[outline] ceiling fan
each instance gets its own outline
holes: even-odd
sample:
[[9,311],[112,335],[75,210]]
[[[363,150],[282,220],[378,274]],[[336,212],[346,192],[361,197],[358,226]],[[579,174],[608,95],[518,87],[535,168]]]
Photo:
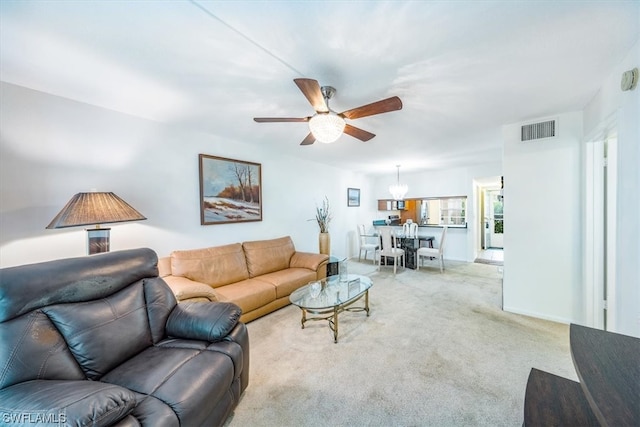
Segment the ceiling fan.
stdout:
[[335,88],[328,86],[320,86],[316,80],[303,78],[294,79],[294,81],[317,113],[312,116],[296,118],[266,118],[258,117],[253,120],[259,123],[286,122],[309,122],[310,132],[300,145],[312,145],[316,140],[326,143],[335,142],[343,132],[362,141],[368,141],[376,135],[346,123],[345,119],[351,120],[402,109],[402,101],[396,96],[358,107],[339,113],[335,112],[329,108],[329,101],[336,92]]

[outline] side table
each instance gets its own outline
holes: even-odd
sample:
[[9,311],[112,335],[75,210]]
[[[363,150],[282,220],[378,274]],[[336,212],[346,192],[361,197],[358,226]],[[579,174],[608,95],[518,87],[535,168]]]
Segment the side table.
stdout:
[[330,256],[326,268],[326,276],[329,277],[334,276],[339,274],[340,266],[340,264],[346,260],[346,258],[339,258],[334,256]]

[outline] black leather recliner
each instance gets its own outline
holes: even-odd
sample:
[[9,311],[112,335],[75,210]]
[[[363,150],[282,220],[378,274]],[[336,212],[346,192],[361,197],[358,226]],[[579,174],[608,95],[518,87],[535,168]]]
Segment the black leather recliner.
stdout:
[[188,302],[178,304],[170,289],[158,275],[156,253],[149,249],[137,249],[0,269],[0,425],[29,425],[48,423],[53,425],[132,426],[221,426],[235,407],[248,384],[249,364],[249,342],[245,324],[238,322],[242,310],[232,303]]

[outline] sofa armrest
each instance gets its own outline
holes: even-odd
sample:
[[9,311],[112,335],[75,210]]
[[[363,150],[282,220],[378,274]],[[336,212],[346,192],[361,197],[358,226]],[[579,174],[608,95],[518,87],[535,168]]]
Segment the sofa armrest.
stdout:
[[172,274],[171,265],[171,257],[167,256],[168,257],[164,257],[158,258],[158,273],[159,277],[163,278]]
[[176,276],[166,276],[163,279],[171,289],[176,298],[177,301],[193,300],[208,301],[221,301],[222,299],[211,286],[200,282],[194,281],[184,277]]
[[202,340],[210,342],[214,342],[221,341],[231,332],[238,322],[243,311],[237,305],[227,302],[192,302],[188,301],[176,305],[171,312],[167,321],[166,330],[169,336],[178,338]]
[[132,391],[123,387],[98,381],[80,380],[34,380],[13,385],[0,391],[0,424],[5,425],[74,425],[109,426],[125,418],[132,411],[136,404],[136,396]]
[[290,263],[290,267],[306,268],[317,272],[320,268],[325,267],[328,262],[329,256],[324,254],[311,253],[305,252],[295,252],[292,257]]

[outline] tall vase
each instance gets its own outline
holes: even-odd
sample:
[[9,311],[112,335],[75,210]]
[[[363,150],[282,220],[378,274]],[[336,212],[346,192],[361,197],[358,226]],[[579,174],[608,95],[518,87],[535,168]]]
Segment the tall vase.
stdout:
[[319,235],[319,252],[322,254],[330,255],[330,234],[327,232],[321,232]]

